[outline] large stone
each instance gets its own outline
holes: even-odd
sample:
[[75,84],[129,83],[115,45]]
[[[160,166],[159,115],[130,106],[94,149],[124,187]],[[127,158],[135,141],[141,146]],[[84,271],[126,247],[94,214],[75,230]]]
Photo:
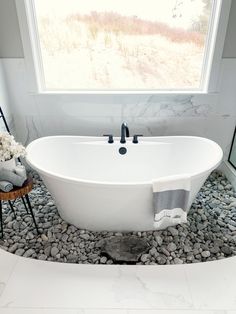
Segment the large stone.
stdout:
[[113,237],[106,238],[102,247],[101,250],[103,254],[106,254],[111,257],[114,261],[119,262],[137,262],[140,258],[143,253],[147,252],[150,248],[150,247],[147,240],[146,239],[135,236],[111,236]]

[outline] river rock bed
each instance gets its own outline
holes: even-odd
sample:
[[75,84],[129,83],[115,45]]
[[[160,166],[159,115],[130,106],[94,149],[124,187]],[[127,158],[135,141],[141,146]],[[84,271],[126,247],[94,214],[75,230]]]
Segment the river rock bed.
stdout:
[[164,231],[134,232],[126,234],[111,232],[93,232],[80,229],[68,224],[60,218],[53,200],[36,172],[32,172],[34,180],[34,188],[30,195],[31,202],[41,235],[37,235],[31,216],[27,214],[21,200],[15,202],[17,216],[16,220],[7,203],[3,204],[4,237],[0,242],[0,247],[7,251],[21,256],[44,260],[71,263],[94,264],[115,264],[116,262],[104,254],[102,249],[105,239],[112,236],[137,236],[146,239],[150,246],[149,250],[140,256],[140,260],[135,264],[146,264],[144,265],[195,263],[215,260],[236,255],[236,194],[226,177],[218,172],[213,172],[203,186],[192,206],[188,215],[188,223],[174,227],[170,227]]

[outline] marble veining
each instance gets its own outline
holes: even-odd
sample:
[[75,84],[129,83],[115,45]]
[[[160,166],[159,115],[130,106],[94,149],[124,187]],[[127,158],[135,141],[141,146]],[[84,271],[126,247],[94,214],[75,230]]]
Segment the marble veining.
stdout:
[[0,282],[0,298],[6,285],[4,282]]
[[[4,114],[4,115],[6,119],[8,126],[10,130],[14,130],[15,129],[13,116],[11,114],[5,115],[5,111]],[[0,130],[4,132],[6,132],[6,129],[4,124],[3,119],[0,119]]]
[[121,116],[124,117],[134,116],[135,117],[177,117],[186,116],[193,117],[195,116],[200,117],[209,115],[212,111],[212,106],[209,104],[195,104],[194,100],[197,96],[190,95],[184,96],[168,95],[162,96],[158,95],[152,95],[143,100],[141,97],[141,100],[134,104],[122,104],[122,112]]
[[[37,313],[36,309],[40,309],[40,314],[48,309],[56,309],[56,313],[60,314],[62,310],[77,313],[103,314],[110,313],[139,314],[170,313],[189,313],[220,314],[224,313],[233,314],[236,309],[235,278],[235,264],[236,258],[231,258],[223,261],[192,265],[166,266],[100,266],[76,265],[42,262],[20,258],[0,250],[0,269],[4,269],[10,279],[6,282],[0,272],[0,280],[5,283],[5,288],[0,298],[0,312],[9,314],[18,309],[23,311],[15,313]],[[8,269],[7,264],[12,259],[16,265],[13,272]]]
[[[235,103],[235,90],[233,86],[236,64],[235,59],[223,59],[221,80],[216,92],[212,94],[108,94],[97,95],[93,94],[89,95],[69,94],[45,94],[29,93],[25,64],[23,59],[2,59],[2,65],[6,78],[9,100],[14,119],[17,139],[26,144],[39,136],[68,134],[83,135],[100,135],[109,131],[115,135],[119,135],[119,127],[122,121],[128,122],[132,132],[141,133],[145,135],[191,135],[202,136],[212,139],[222,146],[223,150],[229,145],[236,120]],[[219,129],[224,129],[224,132],[219,132]]]
[[[38,125],[36,124],[38,123],[34,121],[36,120],[34,116],[26,116],[25,119],[25,133],[26,131],[25,137],[23,143],[25,145],[26,145],[33,140],[37,138],[41,137]],[[15,133],[17,137],[17,130],[15,130]]]

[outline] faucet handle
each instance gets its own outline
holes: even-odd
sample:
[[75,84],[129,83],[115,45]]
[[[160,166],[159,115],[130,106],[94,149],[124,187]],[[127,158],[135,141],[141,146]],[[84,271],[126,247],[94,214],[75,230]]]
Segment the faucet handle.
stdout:
[[111,134],[105,134],[107,135],[102,135],[108,137],[108,143],[111,143],[109,144],[114,143],[113,135]]
[[135,144],[139,143],[138,142],[138,137],[142,137],[144,135],[138,134],[137,134],[133,136],[133,141],[131,141]]

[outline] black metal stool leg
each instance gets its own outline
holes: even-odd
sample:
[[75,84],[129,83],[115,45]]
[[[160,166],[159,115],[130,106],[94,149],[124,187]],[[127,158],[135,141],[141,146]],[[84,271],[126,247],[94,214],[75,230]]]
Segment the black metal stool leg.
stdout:
[[35,219],[32,208],[30,202],[28,194],[25,195],[25,196],[27,204],[31,214],[33,221],[35,225],[35,227],[37,231],[38,235],[39,233],[39,232]]
[[2,208],[2,202],[0,199],[0,216],[1,230],[1,235],[3,239],[3,223]]
[[15,220],[16,218],[16,214],[13,206],[10,200],[8,202],[12,211],[14,215]]
[[23,203],[27,213],[28,215],[29,212],[25,202],[24,197],[21,197]]

